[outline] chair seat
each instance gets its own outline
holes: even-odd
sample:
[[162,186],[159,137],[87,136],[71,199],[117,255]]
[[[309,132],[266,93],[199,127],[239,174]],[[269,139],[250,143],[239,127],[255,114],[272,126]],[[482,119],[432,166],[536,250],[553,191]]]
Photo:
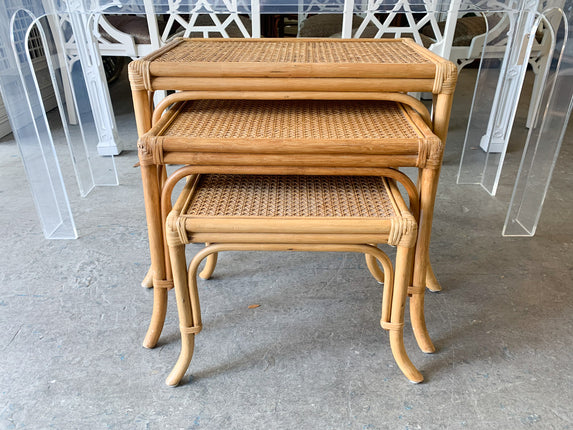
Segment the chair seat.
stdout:
[[424,167],[428,162],[439,163],[442,155],[442,145],[419,114],[409,106],[392,101],[314,100],[196,100],[182,102],[165,113],[154,127],[140,139],[140,153],[151,154],[154,161],[160,164],[228,165],[305,166],[383,167],[396,165]]
[[[226,241],[255,242],[302,242],[306,239],[323,243],[360,243],[368,236],[368,243],[385,243],[396,244],[403,239],[411,243],[415,240],[416,224],[394,182],[381,177],[244,175],[230,175],[209,174],[196,176],[188,182],[168,218],[167,225],[184,243],[219,241],[227,234]],[[293,235],[318,235],[315,237],[302,237]]]

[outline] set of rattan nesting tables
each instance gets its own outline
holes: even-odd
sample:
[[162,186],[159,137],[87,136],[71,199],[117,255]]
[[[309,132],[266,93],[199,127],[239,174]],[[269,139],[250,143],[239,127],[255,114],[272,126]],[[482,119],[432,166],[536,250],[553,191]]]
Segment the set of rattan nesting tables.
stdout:
[[[390,332],[390,345],[396,362],[409,381],[420,382],[424,379],[408,358],[403,343],[405,296],[410,297],[411,321],[418,344],[425,353],[435,351],[424,322],[424,288],[439,289],[430,266],[428,254],[434,203],[456,77],[456,66],[406,39],[382,40],[290,39],[177,39],[149,56],[131,63],[129,68],[139,139],[138,143],[151,254],[151,274],[154,291],[153,313],[144,346],[155,347],[164,323],[168,289],[175,288],[182,343],[180,356],[166,383],[177,386],[187,370],[193,353],[194,337],[202,328],[196,273],[201,260],[208,259],[200,277],[208,279],[214,271],[219,251],[234,250],[333,251],[364,253],[370,273],[383,284],[381,326]],[[433,92],[432,116],[421,102],[406,94],[410,92]],[[189,243],[206,243],[187,268],[184,246]],[[157,90],[176,90],[153,109],[153,92]],[[389,244],[397,247],[395,266],[377,244]],[[399,170],[402,166],[419,168],[417,185]],[[172,206],[172,193],[176,184],[186,177],[183,190]],[[182,165],[168,177],[166,165]],[[398,184],[406,191],[407,202],[401,194]]]

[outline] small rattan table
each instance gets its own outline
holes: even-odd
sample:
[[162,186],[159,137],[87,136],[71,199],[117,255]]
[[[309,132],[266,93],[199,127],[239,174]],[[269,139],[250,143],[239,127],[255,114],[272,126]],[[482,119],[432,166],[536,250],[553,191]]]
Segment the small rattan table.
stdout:
[[[430,268],[428,253],[435,196],[456,78],[456,66],[407,39],[356,40],[312,39],[186,39],[179,38],[145,58],[132,62],[129,71],[139,136],[139,147],[151,253],[154,294],[154,310],[144,346],[154,347],[162,330],[166,310],[167,290],[173,286],[163,225],[171,206],[168,198],[176,181],[186,174],[205,173],[385,176],[401,179],[405,176],[396,168],[411,166],[420,168],[418,186],[404,180],[419,226],[414,261],[413,281],[410,286],[412,323],[418,344],[427,353],[435,350],[426,330],[423,311],[425,285],[439,290]],[[433,92],[432,117],[421,102],[408,96],[406,92]],[[166,180],[165,164],[188,164],[187,171]],[[158,90],[179,91],[167,97],[152,111],[152,93]]]
[[[166,381],[168,385],[178,385],[186,371],[193,355],[195,334],[201,331],[202,325],[196,278],[198,266],[203,259],[220,251],[319,251],[363,253],[378,261],[383,266],[384,286],[382,298],[381,327],[390,332],[390,345],[396,362],[409,381],[417,383],[424,379],[408,358],[403,341],[404,307],[411,271],[411,259],[417,231],[415,219],[406,206],[394,181],[380,176],[361,176],[241,175],[203,174],[191,176],[167,218],[166,233],[172,264],[182,343],[179,359]],[[196,254],[190,264],[188,274],[185,253],[185,243],[212,243]],[[397,246],[395,272],[387,255],[373,244],[388,244]],[[215,266],[211,264],[200,275],[209,279]]]

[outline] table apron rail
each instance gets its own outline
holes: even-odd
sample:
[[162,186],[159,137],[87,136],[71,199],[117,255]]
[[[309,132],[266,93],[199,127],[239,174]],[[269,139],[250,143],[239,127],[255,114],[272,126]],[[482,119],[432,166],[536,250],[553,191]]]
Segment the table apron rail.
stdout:
[[225,153],[204,153],[172,152],[163,154],[163,164],[172,164],[208,165],[223,166],[283,166],[287,165],[296,166],[321,167],[418,167],[418,155],[356,155],[338,154],[334,156],[330,155],[304,154],[247,154]]
[[[297,98],[296,92],[319,91],[331,91],[338,95],[351,92],[432,92],[434,88],[434,79],[426,79],[382,78],[376,79],[366,78],[233,78],[187,77],[151,77],[151,86],[153,90],[169,90],[175,88],[179,90],[212,91],[237,91],[242,92],[244,98],[258,99],[257,92],[266,91],[284,92],[280,98]],[[359,94],[353,94],[354,99],[363,97]]]

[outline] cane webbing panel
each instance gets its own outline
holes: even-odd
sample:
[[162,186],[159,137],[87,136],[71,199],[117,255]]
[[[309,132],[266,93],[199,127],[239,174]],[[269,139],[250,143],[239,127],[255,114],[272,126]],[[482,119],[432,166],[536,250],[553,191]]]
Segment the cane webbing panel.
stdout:
[[284,139],[309,140],[378,139],[418,139],[424,136],[413,124],[404,110],[397,102],[296,100],[295,101],[269,100],[199,100],[187,103],[179,112],[178,117],[161,133],[165,137],[185,137],[191,139]]
[[267,41],[258,41],[255,49],[252,41],[247,41],[217,41],[206,43],[196,40],[186,40],[154,59],[155,62],[186,63],[190,62],[225,63],[301,63],[396,64],[432,64],[431,60],[410,44],[402,43],[394,41],[377,43],[348,41],[344,42],[328,40],[312,40],[303,42],[283,40],[279,42]]
[[[454,64],[425,49],[409,39],[340,40],[335,39],[190,39],[179,38],[141,59],[130,63],[129,72],[132,89],[197,89],[185,78],[204,77],[223,79],[232,77],[253,78],[381,78],[399,81],[404,91],[419,91],[412,88],[431,89],[436,95],[444,90],[450,92],[455,84],[457,70]],[[289,91],[288,83],[284,82],[284,90]],[[208,85],[201,90],[211,89]]]
[[214,175],[200,175],[194,192],[183,208],[182,215],[192,217],[267,217],[374,218],[389,219],[396,216],[397,212],[384,178],[378,177],[308,176],[232,175]]
[[197,100],[180,102],[164,114],[148,133],[141,137],[138,143],[140,162],[144,164],[190,164],[208,166],[220,165],[251,166],[263,164],[269,166],[382,167],[393,166],[439,167],[443,152],[443,144],[414,109],[400,103],[388,101],[357,100]]

